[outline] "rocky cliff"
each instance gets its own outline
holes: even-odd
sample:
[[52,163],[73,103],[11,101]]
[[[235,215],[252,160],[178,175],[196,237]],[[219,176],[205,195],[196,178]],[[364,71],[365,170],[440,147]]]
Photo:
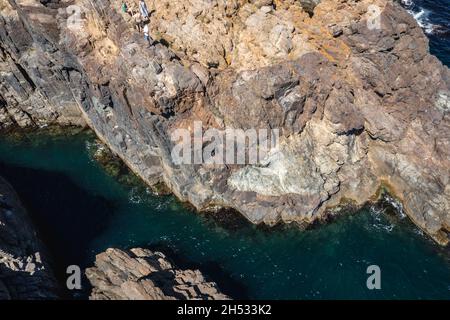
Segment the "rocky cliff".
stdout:
[[135,248],[126,252],[118,249],[109,249],[96,256],[95,266],[86,270],[87,277],[93,287],[90,299],[95,300],[229,300],[227,296],[219,292],[217,285],[213,282],[207,282],[199,270],[182,270],[174,267],[162,253],[139,248]]
[[[346,200],[361,204],[372,198],[383,184],[403,203],[405,211],[416,224],[441,244],[448,244],[450,227],[450,71],[429,53],[427,38],[412,17],[392,0],[324,0],[320,1],[210,0],[161,0],[147,3],[151,11],[150,32],[155,41],[151,45],[144,40],[133,16],[134,4],[129,2],[130,13],[120,11],[121,2],[114,0],[45,0],[0,0],[0,122],[4,127],[14,125],[26,126],[52,123],[89,125],[103,141],[149,184],[164,182],[181,200],[191,202],[199,211],[223,207],[234,208],[252,222],[273,225],[279,222],[307,224],[325,217],[329,209]],[[179,128],[191,129],[193,121],[202,121],[204,128],[226,129],[278,128],[282,131],[279,146],[257,165],[214,165],[208,164],[176,165],[171,156],[173,145],[169,135]]]
[[52,271],[44,248],[37,236],[35,231],[30,222],[26,212],[13,189],[4,179],[0,177],[0,300],[18,299],[20,300],[29,299],[33,300],[38,299],[54,299],[58,298],[58,286]]

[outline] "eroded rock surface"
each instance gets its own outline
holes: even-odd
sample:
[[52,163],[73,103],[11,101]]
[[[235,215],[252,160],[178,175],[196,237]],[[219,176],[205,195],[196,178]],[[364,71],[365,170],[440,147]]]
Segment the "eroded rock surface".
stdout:
[[[6,128],[16,125],[21,127],[38,126],[53,124],[70,125],[83,125],[84,121],[78,106],[72,95],[65,78],[71,68],[64,63],[65,55],[57,46],[58,30],[53,27],[54,16],[42,13],[40,1],[18,1],[19,7],[15,3],[2,0],[0,4],[0,110],[0,128]],[[34,21],[39,22],[39,29],[46,34],[35,32]]]
[[[103,141],[149,184],[164,182],[181,200],[190,202],[199,210],[227,207],[236,209],[252,222],[273,225],[281,221],[303,224],[323,218],[329,209],[347,198],[360,205],[370,199],[383,183],[403,203],[405,211],[414,222],[440,243],[447,244],[450,227],[450,70],[429,53],[428,40],[414,19],[393,0],[321,0],[314,8],[305,10],[308,1],[281,1],[163,0],[148,4],[151,10],[150,33],[157,42],[149,46],[135,27],[134,17],[120,10],[121,1],[111,0],[88,1],[84,0],[40,2],[35,0],[0,0],[2,9],[0,35],[1,50],[0,123],[26,125],[42,121],[82,122],[79,112]],[[169,137],[176,128],[191,128],[193,121],[202,121],[205,128],[280,128],[282,133],[280,148],[274,151],[259,165],[176,165],[171,156],[173,144]]]
[[48,258],[42,244],[38,238],[25,210],[22,206],[16,194],[12,188],[4,179],[0,177],[0,300],[7,300],[11,299],[17,300],[58,299],[58,285],[49,264]]
[[108,249],[96,257],[95,266],[86,270],[86,274],[93,287],[90,299],[95,300],[228,300],[229,297],[221,293],[214,282],[208,282],[199,270],[182,270],[177,268],[170,263],[164,254],[160,252],[153,252],[147,249],[135,248],[125,252],[118,249]]

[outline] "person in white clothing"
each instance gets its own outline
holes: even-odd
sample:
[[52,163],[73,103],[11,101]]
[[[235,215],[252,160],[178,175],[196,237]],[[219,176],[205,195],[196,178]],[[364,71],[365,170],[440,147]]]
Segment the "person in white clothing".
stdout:
[[139,3],[139,8],[141,15],[142,19],[147,20],[148,20],[149,16],[149,14],[147,6],[144,0],[140,0]]
[[150,46],[153,42],[150,37],[149,30],[149,25],[148,23],[144,23],[143,30],[144,35],[144,39],[148,42],[148,46]]
[[149,31],[148,24],[145,24],[143,29],[144,37],[146,41],[149,41]]

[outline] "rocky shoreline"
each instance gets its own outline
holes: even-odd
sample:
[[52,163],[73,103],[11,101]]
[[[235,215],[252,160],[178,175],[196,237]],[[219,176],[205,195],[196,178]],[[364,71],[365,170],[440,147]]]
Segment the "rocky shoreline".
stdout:
[[[188,269],[182,270],[173,265],[163,253],[140,248],[136,248],[125,251],[111,248],[96,256],[95,266],[85,270],[86,275],[92,286],[89,299],[97,300],[226,300],[231,298],[221,293],[216,283],[206,280],[201,271]],[[35,229],[17,195],[7,181],[0,177],[0,300],[56,300],[64,297],[63,284],[57,280],[52,269],[52,262],[43,243],[38,237]]]
[[[303,1],[306,11],[295,1],[233,1],[226,5],[224,1],[158,1],[150,20],[152,37],[158,41],[148,47],[126,13],[121,13],[119,1],[72,1],[82,12],[77,26],[69,24],[72,15],[67,10],[68,3],[49,1],[0,0],[0,69],[3,75],[0,81],[0,126],[4,128],[16,125],[23,127],[62,124],[89,125],[104,142],[135,172],[150,185],[165,183],[180,200],[190,202],[198,211],[232,207],[253,223],[274,225],[280,222],[308,224],[323,218],[329,209],[348,199],[360,206],[369,200],[384,183],[402,203],[405,211],[412,221],[442,245],[449,243],[450,219],[450,70],[429,53],[427,38],[412,17],[394,1],[386,0],[339,1],[323,0],[311,11],[311,1]],[[170,156],[174,142],[169,137],[175,128],[189,128],[193,121],[202,121],[207,128],[281,128],[280,150],[265,159],[263,165],[176,165]],[[380,9],[378,30],[369,26],[372,17],[369,9],[374,5]]]
[[20,300],[57,299],[60,295],[60,289],[55,277],[51,268],[51,262],[46,251],[29,219],[26,211],[20,202],[15,192],[5,179],[0,177],[0,300]]
[[111,248],[96,256],[95,267],[86,269],[86,275],[93,288],[90,296],[90,300],[229,300],[229,297],[221,293],[214,282],[207,281],[199,270],[182,270],[174,266],[163,253],[140,248],[135,248],[125,251]]

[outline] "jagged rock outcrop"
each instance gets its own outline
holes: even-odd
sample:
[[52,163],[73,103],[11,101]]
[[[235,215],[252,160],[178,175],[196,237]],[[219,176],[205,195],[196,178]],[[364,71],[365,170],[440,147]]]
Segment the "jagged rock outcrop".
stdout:
[[[71,68],[64,62],[66,53],[62,52],[58,47],[58,29],[52,29],[52,21],[54,17],[40,13],[39,1],[19,1],[23,6],[11,6],[8,2],[1,0],[0,5],[0,109],[0,129],[17,125],[21,127],[38,126],[53,124],[70,125],[85,125],[77,103],[73,98],[68,84],[65,80]],[[33,22],[37,20],[40,24],[40,32],[31,32],[36,27]],[[31,20],[25,17],[30,14]]]
[[56,280],[50,267],[49,261],[42,244],[38,238],[25,210],[22,206],[16,194],[12,188],[4,179],[0,177],[0,300],[6,300],[13,299],[15,300],[58,299],[58,286]]
[[199,270],[182,270],[174,267],[162,252],[153,252],[147,249],[135,248],[125,252],[118,249],[108,249],[96,257],[95,266],[86,270],[86,275],[93,288],[89,299],[96,300],[228,300],[229,297],[221,293],[214,282],[207,282]]
[[[164,181],[181,200],[191,202],[199,211],[222,207],[234,208],[252,222],[273,225],[279,222],[306,224],[327,216],[327,209],[349,199],[360,205],[372,197],[383,183],[401,201],[408,216],[439,243],[447,244],[450,227],[450,71],[429,53],[427,38],[412,17],[393,0],[323,0],[315,6],[313,14],[305,11],[298,1],[193,0],[185,1],[156,1],[151,9],[150,32],[156,42],[150,46],[135,27],[134,17],[120,10],[121,0],[75,1],[70,3],[55,1],[1,0],[2,12],[0,33],[2,73],[0,95],[0,115],[25,126],[27,117],[38,123],[47,113],[38,105],[51,106],[57,120],[65,117],[64,107],[69,109],[71,122],[77,122],[77,105],[85,120],[105,143],[150,185]],[[204,128],[281,129],[280,146],[258,165],[215,165],[205,164],[177,165],[170,155],[175,142],[169,138],[177,128],[192,129],[193,121],[202,121]],[[37,99],[36,107],[28,107],[28,99]]]

